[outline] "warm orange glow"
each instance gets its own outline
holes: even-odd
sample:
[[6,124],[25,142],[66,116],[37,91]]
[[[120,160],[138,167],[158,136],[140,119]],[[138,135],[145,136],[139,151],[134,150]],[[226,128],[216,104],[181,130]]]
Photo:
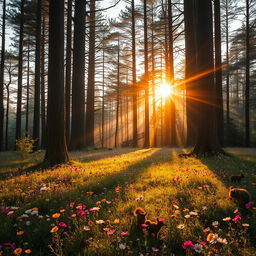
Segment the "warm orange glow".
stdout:
[[173,89],[170,84],[166,83],[167,82],[163,82],[159,84],[156,89],[156,94],[158,97],[162,97],[164,98],[168,97],[173,94]]

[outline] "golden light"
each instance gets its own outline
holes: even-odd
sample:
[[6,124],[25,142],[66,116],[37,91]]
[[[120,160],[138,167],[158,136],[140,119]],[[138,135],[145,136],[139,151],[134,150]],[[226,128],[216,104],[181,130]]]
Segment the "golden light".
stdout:
[[157,96],[165,98],[171,96],[169,95],[173,94],[173,88],[170,86],[171,85],[165,82],[160,83],[157,87],[156,90],[156,92]]

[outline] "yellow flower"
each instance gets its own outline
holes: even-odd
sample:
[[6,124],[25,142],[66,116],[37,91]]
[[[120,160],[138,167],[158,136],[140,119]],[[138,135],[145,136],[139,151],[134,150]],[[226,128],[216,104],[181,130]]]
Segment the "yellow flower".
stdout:
[[65,209],[61,209],[60,212],[62,213],[66,211]]
[[115,219],[114,222],[114,224],[119,224],[120,222],[120,220],[119,219]]
[[76,209],[81,210],[82,210],[83,206],[81,205],[80,205],[76,207]]
[[71,217],[74,217],[72,218],[76,217],[76,214],[72,214]]
[[107,232],[108,231],[111,229],[107,228],[103,228],[103,230]]
[[18,231],[16,234],[19,236],[23,235],[24,233],[24,231]]
[[59,218],[61,214],[60,213],[56,213],[51,216],[55,219]]
[[101,201],[97,201],[96,204],[96,205],[100,205],[101,203]]
[[30,249],[26,249],[25,252],[26,254],[30,254],[32,251]]
[[210,242],[213,238],[214,234],[213,233],[209,233],[207,236],[207,241]]
[[32,208],[33,211],[38,211],[38,208]]
[[12,252],[16,255],[20,255],[22,253],[22,249],[21,248],[17,248]]
[[185,213],[189,212],[189,209],[186,208],[182,211]]
[[56,226],[54,226],[51,230],[50,232],[52,233],[56,233],[57,232],[59,228]]

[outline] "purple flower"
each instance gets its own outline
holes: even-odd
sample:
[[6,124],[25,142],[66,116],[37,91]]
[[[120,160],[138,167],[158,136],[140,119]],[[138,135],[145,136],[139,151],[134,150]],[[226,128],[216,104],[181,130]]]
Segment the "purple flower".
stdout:
[[255,202],[251,201],[249,202],[245,205],[246,209],[252,208],[250,207],[255,204],[253,203]]

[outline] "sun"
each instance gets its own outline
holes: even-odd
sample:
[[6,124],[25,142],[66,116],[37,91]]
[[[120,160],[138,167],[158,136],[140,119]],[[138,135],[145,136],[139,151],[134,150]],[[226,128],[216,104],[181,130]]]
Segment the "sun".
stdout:
[[170,96],[173,92],[173,90],[171,86],[169,86],[171,85],[165,82],[163,82],[159,84],[156,89],[156,94],[160,97],[161,97],[165,98]]

